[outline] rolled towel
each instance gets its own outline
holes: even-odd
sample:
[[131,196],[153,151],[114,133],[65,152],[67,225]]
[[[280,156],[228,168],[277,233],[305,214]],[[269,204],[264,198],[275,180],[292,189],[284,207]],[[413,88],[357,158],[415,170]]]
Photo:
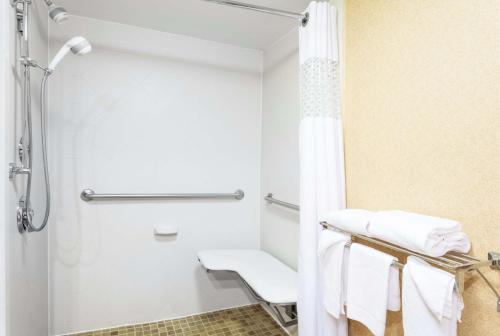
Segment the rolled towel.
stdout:
[[318,253],[320,268],[320,279],[323,290],[323,303],[326,311],[335,318],[339,319],[341,315],[345,315],[344,307],[345,301],[345,292],[347,272],[346,268],[348,255],[348,250],[345,245],[350,241],[350,236],[330,230],[323,230],[320,235],[318,246]]
[[447,219],[423,215],[395,210],[397,211],[381,211],[374,214],[370,220],[368,228],[368,235],[377,238],[381,239],[406,248],[423,254],[435,257],[441,256],[451,251],[466,253],[470,250],[470,242],[466,234],[461,231],[461,226],[459,222]]
[[329,212],[324,214],[320,216],[320,220],[328,223],[342,230],[349,231],[347,232],[368,235],[368,227],[370,219],[374,213],[371,211],[360,209],[343,209]]

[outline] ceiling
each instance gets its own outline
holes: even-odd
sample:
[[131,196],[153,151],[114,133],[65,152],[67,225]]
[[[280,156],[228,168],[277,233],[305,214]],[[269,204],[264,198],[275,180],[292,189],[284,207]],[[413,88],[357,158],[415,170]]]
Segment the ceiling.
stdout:
[[[131,25],[167,32],[192,36],[245,47],[263,50],[295,27],[297,23],[292,19],[225,6],[198,0],[60,0],[56,0],[57,4],[61,5],[67,9],[71,14]],[[298,12],[302,12],[310,1],[306,0],[240,0],[252,4]]]

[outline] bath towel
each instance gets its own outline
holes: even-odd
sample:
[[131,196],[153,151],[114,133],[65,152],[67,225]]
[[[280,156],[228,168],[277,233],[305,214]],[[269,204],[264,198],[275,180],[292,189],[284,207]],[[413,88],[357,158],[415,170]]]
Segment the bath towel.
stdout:
[[387,309],[391,308],[393,310],[399,310],[400,306],[399,291],[399,270],[393,267],[392,264],[396,259],[392,256],[360,244],[352,244],[350,250],[348,268],[347,295],[347,317],[359,321],[369,328],[372,333],[376,336],[383,336],[385,331]]
[[456,288],[454,276],[446,271],[433,267],[419,258],[415,257],[408,257],[406,265],[403,271],[403,287],[402,291],[403,307],[403,327],[405,336],[420,336],[424,335],[443,336],[455,336],[457,333],[457,323],[460,319],[463,306],[463,302]]
[[367,210],[359,209],[344,209],[342,210],[338,210],[325,213],[320,216],[320,220],[328,223],[340,229],[348,231],[352,233],[367,235],[368,233],[368,227],[369,221],[373,214],[373,212]]
[[369,221],[368,231],[370,236],[384,240],[420,253],[435,257],[443,255],[450,251],[454,251],[466,253],[470,250],[470,242],[466,234],[462,232],[460,223],[452,220],[435,217],[400,211],[381,211],[375,213]]
[[345,302],[346,269],[348,253],[346,245],[350,240],[350,236],[330,230],[323,230],[320,235],[318,246],[318,253],[320,268],[319,267],[321,285],[323,288],[323,301],[325,309],[329,314],[338,319],[340,315],[345,314],[344,308]]

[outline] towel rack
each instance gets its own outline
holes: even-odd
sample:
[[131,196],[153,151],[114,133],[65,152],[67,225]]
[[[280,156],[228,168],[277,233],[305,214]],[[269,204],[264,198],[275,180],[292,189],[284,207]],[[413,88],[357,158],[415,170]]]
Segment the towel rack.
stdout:
[[[413,251],[380,239],[374,238],[359,234],[350,232],[340,229],[329,223],[321,221],[320,225],[325,229],[330,229],[342,233],[350,235],[352,241],[361,242],[366,242],[410,256],[415,256],[443,269],[455,274],[456,282],[460,293],[464,292],[465,273],[476,271],[495,295],[497,299],[497,312],[500,312],[500,294],[480,269],[488,266],[494,270],[500,270],[500,253],[494,252],[489,252],[487,260],[482,260],[469,255],[456,252],[452,252],[440,257],[432,257],[419,253]],[[274,198],[272,194],[268,194],[265,198],[265,201],[296,210],[299,210],[299,206],[290,203],[284,202]],[[393,265],[403,268],[403,264]]]
[[110,200],[151,199],[177,200],[194,199],[231,199],[242,200],[244,197],[244,192],[241,190],[237,190],[233,193],[194,193],[172,194],[99,194],[95,193],[92,189],[86,189],[81,192],[81,199],[87,202],[92,201],[97,199],[106,200]]
[[497,299],[496,311],[500,313],[500,294],[480,269],[488,266],[492,269],[496,270],[500,270],[499,264],[500,262],[500,254],[493,252],[488,253],[488,260],[481,260],[466,254],[455,252],[450,252],[440,257],[431,257],[402,247],[380,239],[374,238],[340,229],[326,222],[321,222],[320,225],[327,229],[331,229],[341,233],[347,234],[351,236],[351,240],[368,242],[410,256],[415,256],[443,269],[455,274],[456,283],[460,293],[463,294],[464,290],[465,274],[473,271],[477,272],[487,285],[493,292]]

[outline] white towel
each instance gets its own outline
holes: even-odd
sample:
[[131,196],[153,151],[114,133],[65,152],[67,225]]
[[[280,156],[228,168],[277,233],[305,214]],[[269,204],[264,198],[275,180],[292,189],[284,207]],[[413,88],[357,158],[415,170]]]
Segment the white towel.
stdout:
[[350,240],[350,236],[330,230],[323,230],[320,235],[318,246],[318,254],[320,266],[320,272],[321,284],[323,288],[323,300],[326,311],[334,317],[338,319],[340,315],[345,314],[344,307],[345,301],[345,297],[346,261],[348,251],[345,246]]
[[460,223],[455,221],[441,218],[400,211],[381,211],[374,214],[371,219],[368,227],[369,235],[398,245],[420,253],[436,257],[441,256],[450,251],[454,251],[466,253],[470,250],[470,242],[467,236],[461,230]]
[[453,336],[457,334],[457,323],[460,319],[463,306],[463,302],[457,291],[455,284],[455,279],[453,275],[440,269],[433,267],[421,259],[414,257],[408,257],[406,265],[403,271],[403,288],[402,292],[403,300],[403,327],[405,336],[419,336],[423,335],[444,336]]
[[[389,282],[389,289],[387,306],[387,310],[396,312],[401,310],[401,298],[400,275],[400,269],[395,266],[390,267]],[[396,259],[393,260],[396,261]]]
[[399,310],[400,305],[399,286],[399,270],[391,266],[396,259],[392,256],[360,244],[352,244],[350,249],[348,269],[347,298],[347,317],[359,321],[369,328],[372,333],[376,336],[384,336],[385,330],[387,309]]
[[345,209],[341,210],[338,210],[325,213],[320,216],[320,220],[328,223],[340,229],[345,230],[351,233],[354,233],[366,235],[368,234],[368,229],[369,221],[373,214],[373,212],[367,210],[359,209]]

